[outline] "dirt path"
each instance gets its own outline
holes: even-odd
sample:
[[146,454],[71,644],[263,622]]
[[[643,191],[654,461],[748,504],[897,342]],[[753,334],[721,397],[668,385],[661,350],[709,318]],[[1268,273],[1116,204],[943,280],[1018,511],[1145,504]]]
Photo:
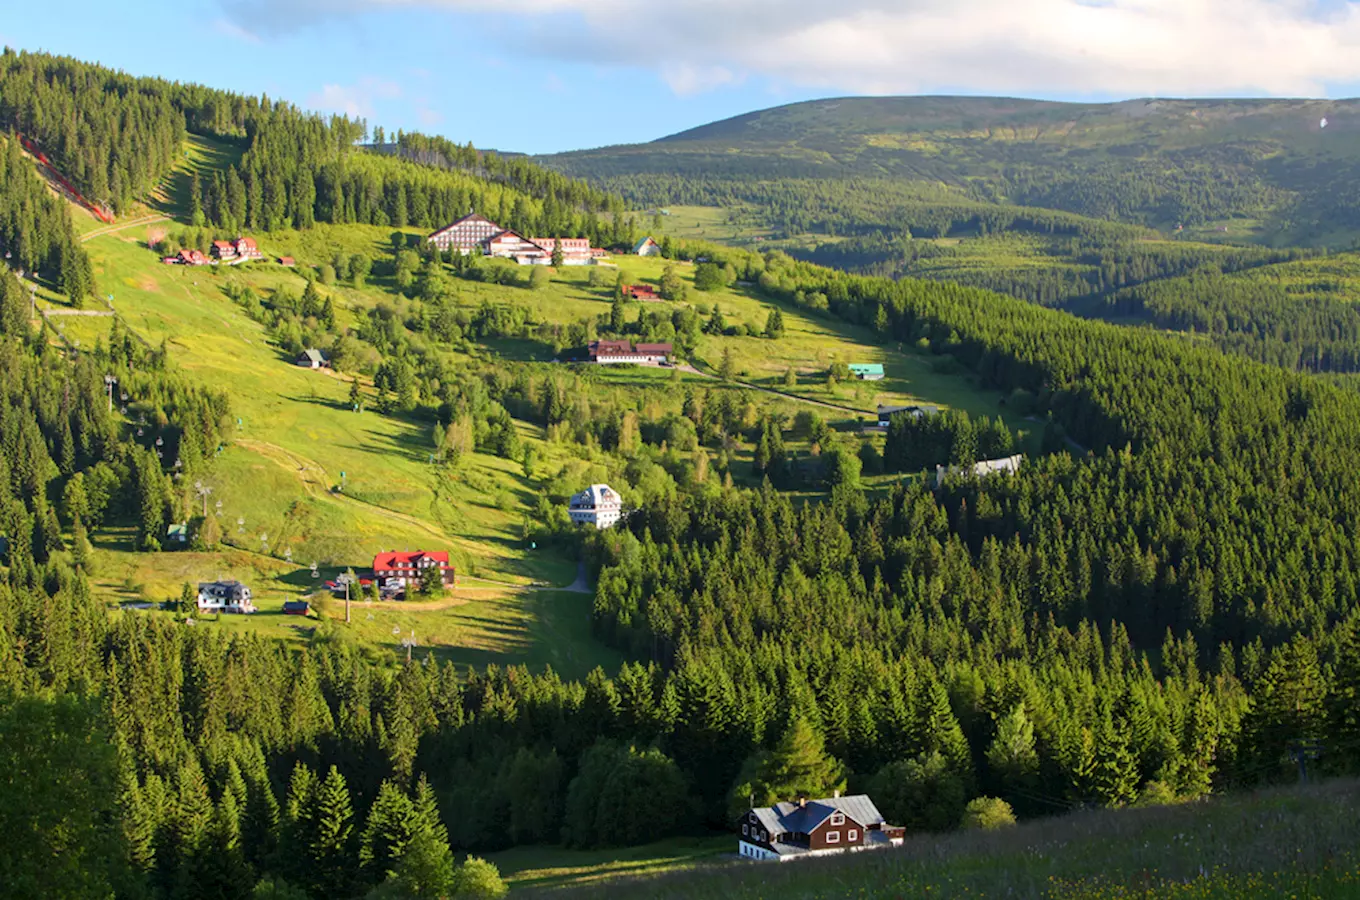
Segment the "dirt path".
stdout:
[[[864,416],[875,415],[870,411],[814,399],[734,379],[731,383],[740,387],[798,402],[801,402],[841,412],[848,412]],[[700,370],[689,364],[680,364],[675,366],[678,370],[712,380],[721,380],[717,375]]]
[[169,216],[156,214],[158,215],[143,216],[123,223],[118,223],[93,230],[81,236],[79,241],[86,242],[93,238],[114,233],[121,230],[168,220]]
[[442,540],[463,540],[439,530],[420,518],[383,507],[330,489],[331,481],[324,468],[319,463],[272,443],[251,439],[238,438],[234,442],[238,445],[257,453],[286,468],[293,470],[310,496],[327,498],[340,502],[361,506],[372,513],[419,528]]

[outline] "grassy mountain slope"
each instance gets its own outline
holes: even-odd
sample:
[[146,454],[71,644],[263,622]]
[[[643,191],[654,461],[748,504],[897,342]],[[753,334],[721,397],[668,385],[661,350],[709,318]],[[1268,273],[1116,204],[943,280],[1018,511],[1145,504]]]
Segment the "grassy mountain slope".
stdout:
[[[580,676],[598,663],[614,669],[621,657],[594,640],[589,631],[589,595],[528,590],[529,581],[566,586],[576,575],[576,560],[568,551],[531,548],[523,533],[542,491],[557,495],[603,477],[632,494],[619,461],[552,438],[539,424],[517,421],[520,441],[535,452],[534,468],[487,453],[473,453],[453,472],[430,461],[436,447],[432,423],[412,415],[376,411],[371,372],[357,375],[370,408],[356,414],[348,404],[352,375],[299,369],[264,327],[228,296],[228,289],[267,298],[280,289],[300,292],[305,279],[339,250],[382,260],[390,251],[392,229],[366,225],[328,225],[256,234],[267,257],[294,255],[300,267],[290,270],[269,262],[230,268],[165,266],[147,242],[181,225],[187,206],[174,202],[192,171],[204,177],[228,159],[216,142],[190,137],[182,163],[163,193],[110,231],[73,207],[100,286],[122,323],[150,346],[166,345],[174,365],[196,380],[229,393],[239,426],[214,461],[207,507],[221,522],[225,547],[218,551],[149,554],[132,551],[133,530],[117,521],[94,533],[97,593],[111,602],[161,601],[178,595],[181,584],[212,577],[239,577],[252,585],[262,614],[227,618],[203,627],[250,630],[291,642],[305,641],[311,628],[279,613],[282,601],[308,595],[347,567],[362,568],[376,551],[394,547],[449,548],[466,579],[446,602],[358,606],[352,630],[367,644],[395,648],[414,628],[421,645],[461,664],[550,664],[565,675]],[[784,338],[704,334],[690,360],[700,372],[648,369],[580,370],[575,377],[594,403],[622,397],[647,417],[659,417],[691,392],[725,393],[788,417],[805,408],[847,428],[881,403],[926,402],[988,416],[1001,412],[999,393],[979,389],[965,376],[942,370],[923,351],[882,345],[869,330],[786,308]],[[590,287],[587,270],[566,268],[537,291],[513,284],[453,281],[454,309],[470,313],[487,307],[525,310],[531,323],[565,326],[610,315],[612,289]],[[471,374],[504,365],[527,366],[538,375],[566,371],[549,346],[527,334],[483,340],[447,356]],[[340,328],[357,328],[370,311],[382,305],[415,320],[421,314],[382,268],[363,285],[320,286],[334,303]],[[53,340],[78,351],[107,341],[112,320],[103,301],[77,316],[55,294],[40,295]],[[717,304],[729,323],[762,330],[771,306],[746,287],[735,286],[707,293],[690,290],[690,303],[706,311]],[[880,383],[827,386],[825,372],[831,362],[882,362],[889,376]],[[624,279],[659,283],[667,261],[620,257]],[[740,436],[730,452],[737,481],[747,481],[751,447]],[[726,352],[743,387],[712,378]],[[625,314],[630,321],[655,305],[629,303]],[[692,287],[693,265],[679,264],[680,278]],[[1014,415],[1007,418],[1015,431],[1035,427]],[[322,615],[343,616],[342,604],[332,603]],[[806,442],[790,439],[790,449],[807,454]],[[784,383],[789,368],[799,375],[795,386]]]
[[860,189],[901,202],[953,200],[1039,207],[1170,230],[1182,225],[1211,233],[1229,223],[1236,234],[1274,243],[1348,243],[1360,223],[1354,195],[1345,185],[1356,172],[1355,152],[1360,134],[1360,100],[1135,100],[1111,104],[1072,104],[995,98],[907,97],[818,100],[750,113],[647,143],[556,155],[541,161],[570,174],[591,178],[644,202],[715,202],[759,195],[761,181],[851,181],[848,197]]

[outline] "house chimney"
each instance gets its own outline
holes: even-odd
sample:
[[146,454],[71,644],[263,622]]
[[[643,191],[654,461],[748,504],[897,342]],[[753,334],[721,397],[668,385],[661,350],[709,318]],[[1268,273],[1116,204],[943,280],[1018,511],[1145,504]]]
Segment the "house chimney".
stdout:
[[798,804],[800,808],[805,808],[807,800],[806,797],[798,797]]
[[834,792],[833,796],[835,799],[839,799],[841,793],[839,789],[835,789]]

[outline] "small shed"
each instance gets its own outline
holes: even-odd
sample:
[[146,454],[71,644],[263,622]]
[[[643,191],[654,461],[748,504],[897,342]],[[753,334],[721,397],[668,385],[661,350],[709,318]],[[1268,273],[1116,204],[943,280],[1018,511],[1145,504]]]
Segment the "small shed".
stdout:
[[310,603],[306,600],[296,600],[294,601],[285,601],[283,605],[283,614],[307,616],[310,612]]
[[660,244],[653,237],[648,236],[640,240],[633,249],[633,254],[639,256],[657,256],[661,255],[662,249]]
[[166,540],[168,544],[176,545],[185,545],[188,541],[188,528],[186,523],[176,523],[168,526],[166,532]]
[[302,351],[297,357],[295,361],[299,367],[314,369],[329,368],[330,364],[329,360],[325,353],[318,349],[310,348]]
[[883,365],[879,364],[851,363],[848,368],[852,375],[860,380],[867,381],[877,381],[882,380],[885,376]]

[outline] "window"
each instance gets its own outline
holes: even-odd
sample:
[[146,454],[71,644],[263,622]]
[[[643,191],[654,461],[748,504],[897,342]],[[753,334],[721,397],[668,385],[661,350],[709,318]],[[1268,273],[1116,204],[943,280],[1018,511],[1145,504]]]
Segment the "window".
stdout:
[[859,838],[858,831],[854,829],[849,829],[847,832],[847,842],[857,842]]
[[845,824],[845,816],[840,813],[835,813],[831,818],[831,825],[838,826]]
[[742,824],[742,832],[743,836],[749,836],[749,826],[746,824]]
[[831,831],[826,833],[826,844],[832,844],[839,843],[840,839],[840,831]]

